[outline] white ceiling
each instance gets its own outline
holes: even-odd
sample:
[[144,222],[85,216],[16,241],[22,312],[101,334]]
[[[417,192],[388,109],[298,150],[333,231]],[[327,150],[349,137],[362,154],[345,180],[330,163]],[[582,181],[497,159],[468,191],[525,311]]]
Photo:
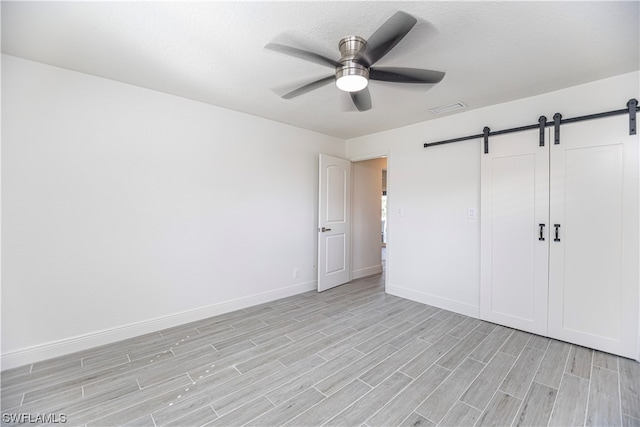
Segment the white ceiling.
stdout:
[[[440,2],[361,1],[167,2],[58,2],[2,1],[2,51],[8,54],[180,96],[294,125],[345,139],[436,118],[428,109],[461,101],[472,110],[640,69],[640,1],[562,2]],[[332,73],[332,69],[264,49],[264,45],[274,41],[305,48],[338,59],[338,39],[351,34],[368,37],[398,9],[418,17],[418,24],[395,48],[376,65],[433,69],[447,72],[443,81],[436,86],[409,89],[404,85],[371,81],[372,110],[357,113],[347,94],[330,85],[291,100],[283,100],[276,94]]]

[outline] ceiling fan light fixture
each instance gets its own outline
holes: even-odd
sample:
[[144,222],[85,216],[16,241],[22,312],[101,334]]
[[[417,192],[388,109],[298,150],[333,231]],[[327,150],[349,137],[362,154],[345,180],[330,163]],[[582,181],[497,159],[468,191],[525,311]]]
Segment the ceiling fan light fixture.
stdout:
[[336,84],[339,89],[346,92],[357,92],[362,90],[367,87],[368,81],[365,77],[357,75],[348,75],[340,77],[336,80]]
[[338,68],[336,72],[336,85],[340,90],[348,92],[357,92],[362,90],[367,87],[368,83],[369,75],[368,69],[358,64],[352,64]]
[[347,92],[357,92],[362,90],[367,87],[369,78],[369,72],[368,68],[354,61],[356,56],[366,45],[366,40],[358,36],[350,36],[342,38],[339,42],[339,49],[341,53],[340,66],[336,68],[336,86],[341,90]]

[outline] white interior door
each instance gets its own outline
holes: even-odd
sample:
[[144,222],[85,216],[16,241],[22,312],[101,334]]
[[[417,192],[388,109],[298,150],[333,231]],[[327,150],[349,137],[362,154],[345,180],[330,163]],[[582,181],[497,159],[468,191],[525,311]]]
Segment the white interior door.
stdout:
[[351,161],[320,154],[319,159],[319,213],[318,236],[318,292],[346,283],[350,280],[350,249],[350,189]]
[[489,137],[489,153],[481,155],[481,271],[480,314],[482,319],[543,335],[547,333],[549,194],[549,144],[539,147],[539,130]]
[[[624,115],[561,126],[560,145],[551,145],[551,221],[549,295],[549,336],[632,358],[639,358],[639,261],[638,242],[639,238],[638,181],[638,136],[628,136],[628,116]],[[558,241],[555,240],[555,224],[558,224]]]

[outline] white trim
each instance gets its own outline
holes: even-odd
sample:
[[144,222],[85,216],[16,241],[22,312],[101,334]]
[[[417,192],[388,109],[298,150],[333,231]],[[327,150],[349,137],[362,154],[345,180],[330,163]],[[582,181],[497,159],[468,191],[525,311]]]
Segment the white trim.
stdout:
[[352,272],[352,280],[356,280],[357,279],[382,273],[382,266],[381,264],[379,265],[373,266],[353,271]]
[[352,157],[348,157],[348,159],[352,162],[356,162],[369,160],[381,158],[388,158],[389,156],[389,151],[387,150],[381,150],[383,151],[371,152],[367,153],[359,155],[359,156]]
[[479,306],[475,306],[449,299],[444,298],[421,292],[388,284],[386,288],[386,293],[439,308],[451,311],[478,319],[480,316]]
[[292,286],[273,290],[182,312],[108,329],[98,331],[9,352],[1,355],[0,364],[4,370],[68,354],[162,330],[252,306],[268,302],[309,291],[316,290],[317,281],[310,281]]

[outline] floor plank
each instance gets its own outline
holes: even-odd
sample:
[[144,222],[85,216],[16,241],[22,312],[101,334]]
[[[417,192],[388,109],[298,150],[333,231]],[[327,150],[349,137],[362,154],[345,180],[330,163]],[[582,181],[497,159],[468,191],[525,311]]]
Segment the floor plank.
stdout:
[[434,363],[458,343],[460,339],[447,335],[445,335],[438,341],[426,349],[425,351],[401,368],[400,371],[411,377],[416,378],[424,372]]
[[547,425],[555,402],[557,391],[554,389],[536,382],[533,382],[526,397],[525,397],[518,415],[516,416],[514,426],[542,426]]
[[435,426],[436,424],[420,415],[420,414],[414,412],[401,423],[399,427],[426,427]]
[[450,370],[456,369],[467,357],[467,356],[488,336],[479,332],[471,332],[466,336],[455,346],[448,352],[443,355],[436,363]]
[[617,373],[595,366],[592,370],[592,377],[589,395],[589,405],[587,409],[587,413],[586,426],[618,426],[622,425],[622,416],[620,410],[620,398]]
[[335,414],[340,412],[367,393],[371,390],[371,387],[359,380],[357,378],[335,393],[309,409],[282,426],[320,426],[332,418]]
[[411,378],[401,373],[397,372],[384,381],[361,399],[347,408],[324,425],[331,426],[346,426],[357,425],[367,418],[386,404],[389,400],[395,396],[411,382]]
[[414,340],[408,344],[403,348],[365,372],[360,377],[361,380],[370,385],[375,387],[401,367],[408,363],[429,347],[431,345],[421,340]]
[[246,424],[261,414],[266,412],[274,408],[274,405],[264,397],[260,397],[246,404],[222,417],[214,419],[214,420],[203,425],[208,426],[219,426],[223,427],[232,426],[240,426]]
[[422,401],[434,391],[437,387],[450,373],[450,371],[437,365],[434,365],[428,369],[371,418],[365,422],[370,426],[380,426],[397,425],[413,412]]
[[640,419],[640,364],[625,358],[619,358],[620,389],[621,395],[621,409],[623,414],[636,419]]
[[498,391],[493,397],[487,408],[482,415],[476,424],[476,426],[510,426],[521,404],[521,400],[500,391]]
[[479,418],[482,412],[481,411],[462,402],[458,401],[439,424],[440,426],[463,427],[470,427],[474,425]]
[[274,390],[266,394],[267,398],[276,405],[279,405],[297,394],[301,393],[315,385],[341,369],[362,358],[364,355],[355,349],[351,349],[332,360],[311,371],[305,375],[291,380]]
[[497,353],[463,395],[460,400],[475,408],[482,410],[486,408],[493,395],[500,385],[508,373],[515,362],[516,358],[505,353]]
[[578,346],[572,346],[569,356],[567,371],[568,373],[582,378],[589,379],[590,377],[593,355],[593,350]]
[[566,343],[553,340],[555,341],[550,342],[543,359],[537,372],[534,381],[548,386],[552,388],[558,389],[565,367],[572,346]]
[[576,426],[582,426],[585,422],[585,418],[589,388],[589,381],[585,379],[566,374],[563,377],[551,418],[549,422],[549,426],[565,427]]
[[531,334],[522,331],[514,330],[510,336],[503,345],[500,349],[501,352],[517,357],[522,351],[525,346],[529,340],[531,336]]
[[472,359],[466,359],[460,365],[451,375],[440,384],[437,388],[415,411],[436,423],[440,422],[482,370],[485,365]]
[[310,408],[325,399],[324,395],[314,388],[310,388],[304,392],[284,402],[275,408],[249,422],[248,425],[253,426],[279,426],[284,424],[300,414],[307,411]]
[[207,406],[200,409],[182,416],[165,424],[160,424],[154,418],[154,424],[150,424],[150,426],[164,427],[165,426],[175,427],[194,426],[200,426],[211,422],[217,418],[217,416],[211,407]]
[[540,364],[544,355],[544,352],[526,346],[516,361],[510,372],[505,378],[500,388],[500,390],[518,399],[523,399],[525,396]]
[[335,373],[319,383],[315,387],[327,396],[334,393],[367,371],[373,366],[386,359],[398,351],[395,347],[385,344],[358,360]]
[[482,343],[472,351],[471,356],[474,359],[487,364],[489,361],[504,344],[513,332],[513,330],[499,326],[493,328],[493,329]]

